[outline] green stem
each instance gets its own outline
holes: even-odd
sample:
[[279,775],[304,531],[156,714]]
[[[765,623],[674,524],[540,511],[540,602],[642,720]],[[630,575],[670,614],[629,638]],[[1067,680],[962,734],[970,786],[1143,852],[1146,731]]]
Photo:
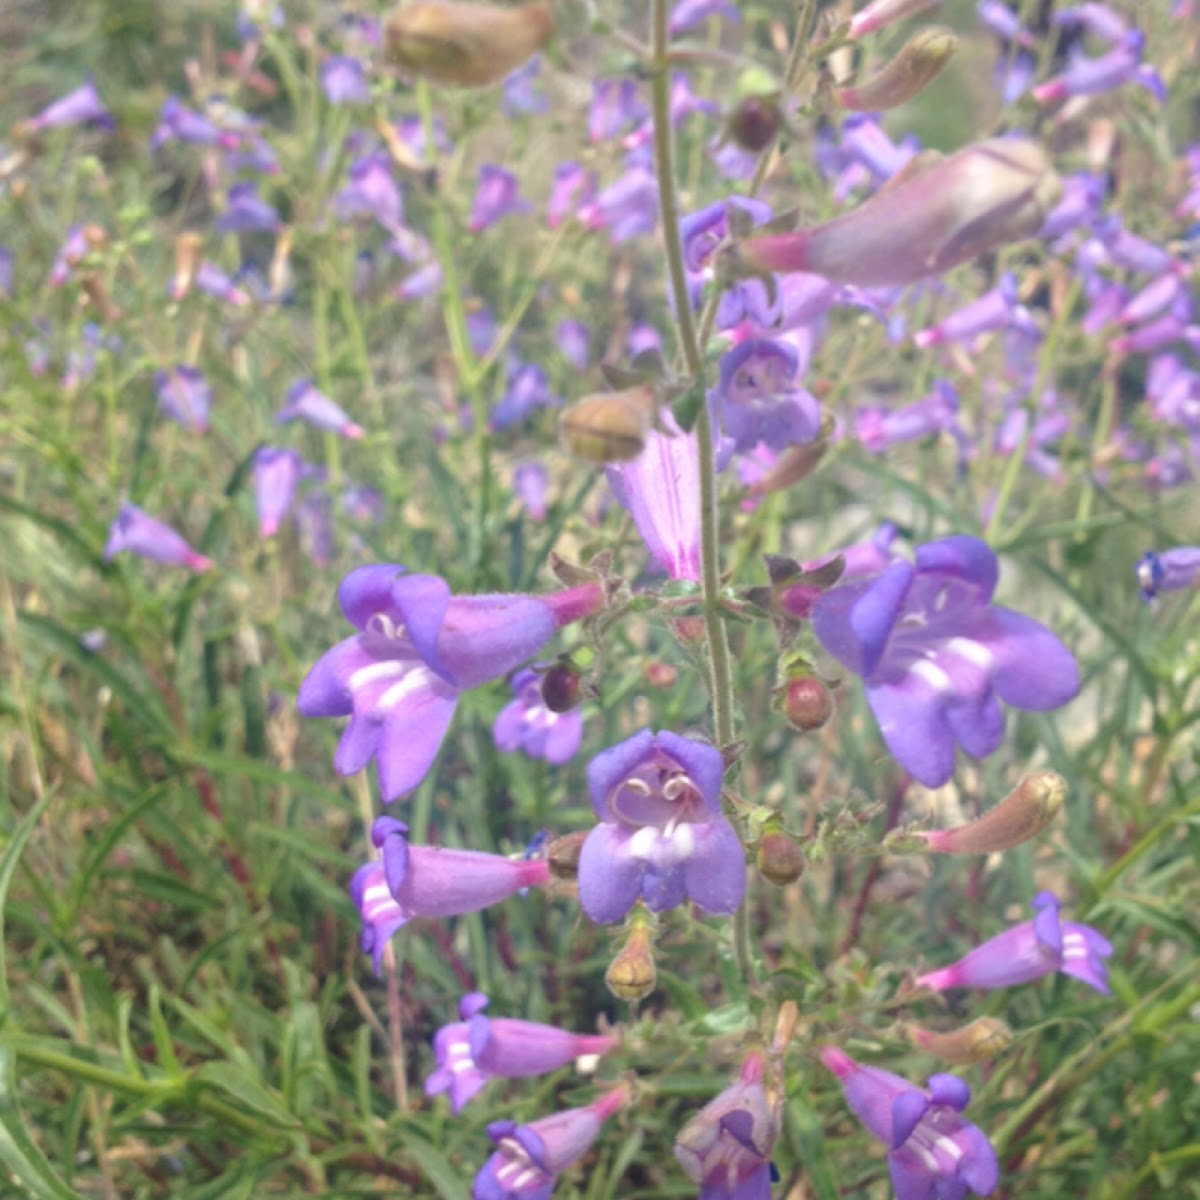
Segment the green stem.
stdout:
[[[705,364],[689,298],[679,224],[679,212],[674,167],[673,133],[670,117],[670,90],[668,12],[667,0],[654,0],[652,20],[652,93],[655,163],[663,235],[682,352],[692,384],[704,387]],[[702,402],[696,428],[698,442],[701,516],[701,580],[705,629],[709,649],[714,733],[718,745],[726,745],[734,739],[733,694],[729,644],[720,605],[719,527],[713,429],[708,405]]]

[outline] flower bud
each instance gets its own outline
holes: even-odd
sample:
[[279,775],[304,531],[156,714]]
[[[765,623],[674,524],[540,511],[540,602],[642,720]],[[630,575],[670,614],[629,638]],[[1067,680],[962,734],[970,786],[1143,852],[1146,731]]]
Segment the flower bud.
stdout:
[[556,878],[573,881],[578,875],[578,866],[583,844],[590,831],[580,830],[553,839],[547,848],[547,861],[550,872]]
[[605,977],[608,988],[618,998],[632,1002],[640,1001],[653,992],[657,979],[653,948],[653,929],[651,921],[647,917],[635,915],[630,921],[625,945],[610,964]]
[[660,690],[668,690],[676,685],[678,673],[672,665],[654,659],[643,666],[643,676],[649,685]]
[[856,111],[877,111],[897,107],[914,98],[941,72],[956,50],[959,39],[949,30],[941,27],[930,27],[915,34],[891,61],[876,74],[859,85],[841,88],[835,91],[835,98],[842,107]]
[[960,854],[984,854],[1013,848],[1035,837],[1046,829],[1061,809],[1066,793],[1066,781],[1054,771],[1043,771],[1026,776],[1008,796],[980,818],[955,828],[922,832],[917,835],[924,840],[928,849],[937,853]]
[[776,692],[776,706],[794,728],[803,731],[819,729],[827,723],[833,712],[833,701],[828,686],[814,674],[804,674],[788,679]]
[[457,0],[429,0],[405,6],[389,18],[384,27],[384,49],[387,60],[407,71],[441,83],[479,88],[499,81],[544,46],[554,27],[548,3],[533,3],[517,8],[461,2]]
[[560,428],[567,447],[577,456],[599,465],[633,459],[642,452],[653,415],[653,393],[649,387],[639,386],[616,392],[601,393],[586,397],[565,411],[560,421]]
[[1040,146],[1026,139],[993,138],[967,147],[948,158],[910,164],[905,173],[852,211],[813,228],[746,239],[736,250],[745,271],[813,272],[837,283],[861,286],[898,286],[941,273],[995,248],[1034,236],[1061,194],[1061,186]]
[[546,706],[551,712],[558,713],[568,712],[579,704],[582,694],[582,677],[579,671],[569,663],[559,662],[551,666],[541,678],[541,695]]
[[784,887],[800,878],[806,865],[803,852],[794,839],[781,830],[776,829],[763,834],[758,844],[756,855],[756,865],[759,872],[767,881],[778,887]]
[[1012,1042],[1012,1031],[1006,1023],[994,1017],[984,1016],[959,1029],[945,1032],[930,1031],[916,1026],[908,1026],[906,1032],[912,1043],[948,1063],[956,1065],[968,1065],[994,1058]]
[[203,245],[202,236],[197,231],[189,230],[177,235],[174,248],[175,272],[170,291],[172,300],[179,300],[190,291],[196,276],[200,261]]
[[669,619],[668,624],[672,632],[681,645],[688,647],[698,646],[704,639],[706,635],[704,617],[697,615]]
[[759,153],[768,147],[778,134],[783,124],[783,116],[777,96],[765,94],[748,95],[741,99],[727,117],[726,134],[740,149],[752,153]]

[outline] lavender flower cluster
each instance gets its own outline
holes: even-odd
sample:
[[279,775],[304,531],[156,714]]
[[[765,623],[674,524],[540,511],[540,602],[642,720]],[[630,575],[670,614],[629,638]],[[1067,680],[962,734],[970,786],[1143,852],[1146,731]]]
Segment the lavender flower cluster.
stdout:
[[[1005,743],[1005,709],[1056,711],[1081,691],[1080,669],[1059,636],[1030,616],[997,603],[1001,562],[986,538],[956,532],[899,551],[896,528],[804,563],[777,557],[763,587],[722,590],[714,522],[721,479],[747,510],[807,477],[831,448],[877,456],[914,442],[952,447],[959,476],[994,480],[998,460],[1060,483],[1087,434],[1082,413],[1044,367],[1048,338],[1105,337],[1112,363],[1142,363],[1146,403],[1135,419],[1117,412],[1092,450],[1096,473],[1136,472],[1156,494],[1194,482],[1200,461],[1200,345],[1184,234],[1200,217],[1200,146],[1189,152],[1185,189],[1155,239],[1125,228],[1102,161],[1060,178],[1041,144],[1025,134],[992,137],[942,158],[888,132],[878,113],[831,109],[812,140],[812,165],[838,215],[801,229],[786,228],[759,194],[770,145],[800,118],[783,93],[758,98],[753,119],[777,122],[764,144],[693,86],[659,45],[657,95],[629,76],[598,80],[586,115],[588,153],[557,165],[542,204],[546,226],[619,247],[657,236],[677,252],[673,323],[702,330],[714,380],[692,373],[688,412],[651,327],[628,332],[629,380],[562,413],[567,445],[604,467],[611,504],[629,516],[649,558],[649,579],[633,590],[605,562],[564,572],[553,592],[455,595],[444,578],[392,562],[356,566],[336,595],[349,630],[303,677],[296,706],[306,718],[347,718],[332,763],[342,777],[374,765],[382,802],[403,801],[429,777],[464,693],[505,683],[512,693],[492,727],[496,748],[566,767],[587,738],[581,671],[551,646],[565,630],[585,645],[604,623],[653,609],[681,636],[699,627],[718,692],[719,628],[727,615],[772,622],[780,641],[782,714],[799,729],[819,728],[829,717],[827,681],[794,648],[859,680],[881,741],[905,777],[933,789],[953,781],[960,756],[987,759]],[[711,735],[645,727],[588,754],[585,778],[595,823],[523,858],[413,842],[403,820],[379,815],[369,831],[374,852],[349,885],[362,919],[361,945],[381,971],[391,940],[410,922],[473,914],[536,888],[569,900],[596,926],[624,925],[609,985],[621,997],[640,1001],[654,988],[651,929],[661,915],[682,907],[734,924],[745,916],[751,861],[778,883],[799,874],[762,866],[780,821],[734,794],[738,748],[717,719]],[[290,230],[273,201],[281,160],[262,122],[211,96],[196,105],[166,99],[148,146],[152,154],[192,153],[218,212],[208,233],[180,238],[168,302],[215,304],[226,316],[291,302]],[[465,87],[499,84],[505,113],[536,122],[551,106],[539,78],[547,5],[514,10],[429,0],[386,23],[352,22],[319,70],[326,103],[360,116],[376,103],[372,63],[382,51],[409,74]],[[414,305],[450,287],[439,245],[405,213],[410,186],[452,149],[441,123],[407,117],[354,128],[340,149],[349,159],[326,216],[357,239],[356,291]],[[924,1088],[829,1045],[816,1052],[865,1128],[882,1143],[899,1200],[990,1195],[1000,1175],[987,1137],[962,1116],[971,1090],[958,1076],[934,1073]],[[788,1081],[788,1005],[774,1001],[775,1037],[750,1031],[734,1081],[679,1131],[675,1157],[706,1200],[767,1198]],[[1054,113],[1132,85],[1160,104],[1168,85],[1143,55],[1146,38],[1123,13],[1092,2],[1057,12],[1053,26],[1075,40],[1049,79],[1033,82],[1040,39],[1009,7],[984,0],[978,16],[1001,47],[1000,93]],[[488,1013],[489,998],[472,991],[436,1037],[427,1094],[447,1093],[456,1116],[492,1079],[532,1077],[635,1055],[621,1030],[586,1034]],[[1062,972],[1105,994],[1111,944],[1089,925],[1060,919],[1058,897],[1039,892],[1032,917],[907,983],[913,1004],[947,988],[1008,988]],[[475,1200],[549,1197],[556,1177],[584,1156],[608,1118],[635,1111],[651,1087],[610,1073],[594,1101],[524,1124],[502,1120],[487,1127],[495,1150],[474,1181]],[[933,378],[920,398],[839,410],[819,372],[850,318],[877,326],[895,354],[925,354]],[[307,526],[316,561],[329,559],[331,474],[289,445],[260,444],[248,459],[261,539],[276,538],[290,517]],[[543,366],[523,359],[483,304],[462,325],[469,352],[496,365],[502,385],[487,413],[453,412],[459,430],[501,439],[563,404]],[[191,362],[161,361],[150,380],[159,415],[200,439],[222,420],[219,388]],[[159,519],[124,501],[103,549],[207,573],[218,565]],[[711,169],[740,191],[678,215],[665,171],[674,135],[704,121]],[[979,853],[1005,849],[1043,829],[1044,795],[1018,787],[985,835],[922,831],[929,850]],[[505,165],[480,163],[462,237],[476,239],[537,208]],[[373,438],[308,374],[288,387],[274,418],[352,442]],[[64,240],[47,284],[98,294],[105,230],[79,226]],[[1148,601],[1200,581],[1200,548],[1150,550],[1133,569]],[[91,82],[28,121],[20,136],[114,122]],[[866,38],[933,4],[876,0],[822,37]],[[664,29],[669,45],[711,22],[737,23],[739,10],[721,0],[680,0]],[[512,491],[533,521],[545,520],[551,481],[540,460],[517,465]],[[592,366],[594,330],[572,319],[555,331],[561,358],[580,374]],[[1041,251],[1010,260],[981,294],[962,265],[1029,241]],[[379,498],[337,476],[345,506],[374,516]],[[844,108],[865,92],[898,103],[892,78],[844,91]],[[30,331],[30,370],[46,370],[46,332]],[[242,267],[229,273],[218,264],[220,238],[236,241]],[[265,272],[247,249],[257,237],[274,246]],[[936,68],[923,44],[907,53],[917,74]],[[997,485],[979,516],[990,523],[1007,501]],[[452,53],[422,59],[420,39],[444,39]],[[258,30],[246,28],[243,70],[252,73]],[[969,409],[960,397],[973,381],[984,402]],[[0,291],[11,292],[11,255],[4,255]],[[95,334],[88,353],[117,353]]]

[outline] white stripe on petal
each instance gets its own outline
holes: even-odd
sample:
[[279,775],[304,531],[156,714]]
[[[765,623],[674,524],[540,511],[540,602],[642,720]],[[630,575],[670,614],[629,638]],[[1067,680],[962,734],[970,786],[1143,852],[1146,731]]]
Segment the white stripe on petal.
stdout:
[[430,669],[424,666],[410,666],[403,677],[384,691],[374,705],[374,715],[382,716],[395,707],[408,696],[418,691],[426,689],[435,681],[436,677]]
[[960,636],[956,636],[946,641],[943,645],[944,650],[969,662],[985,672],[990,672],[994,664],[994,656],[988,648],[979,642]]
[[920,659],[912,664],[909,669],[909,673],[915,675],[931,686],[936,691],[942,693],[953,691],[953,685],[948,675],[943,669],[927,659]]

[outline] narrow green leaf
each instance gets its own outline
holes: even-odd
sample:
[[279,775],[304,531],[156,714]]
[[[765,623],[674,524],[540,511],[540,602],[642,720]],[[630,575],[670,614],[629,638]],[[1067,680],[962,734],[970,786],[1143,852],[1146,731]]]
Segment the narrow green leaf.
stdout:
[[15,1069],[15,1055],[10,1047],[0,1044],[0,1160],[11,1177],[35,1200],[81,1200],[80,1196],[60,1179],[38,1145],[34,1142],[26,1128],[18,1102]]

